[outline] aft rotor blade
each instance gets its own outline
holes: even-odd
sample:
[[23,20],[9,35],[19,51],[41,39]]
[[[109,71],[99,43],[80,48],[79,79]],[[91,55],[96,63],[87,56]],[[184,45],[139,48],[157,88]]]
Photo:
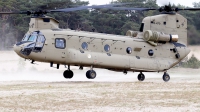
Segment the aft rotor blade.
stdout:
[[185,10],[196,11],[200,10],[200,8],[176,8],[176,11]]

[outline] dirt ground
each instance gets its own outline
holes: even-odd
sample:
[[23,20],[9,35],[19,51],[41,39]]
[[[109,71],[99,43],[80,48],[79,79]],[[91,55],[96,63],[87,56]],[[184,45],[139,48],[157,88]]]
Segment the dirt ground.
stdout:
[[164,83],[165,82],[156,82],[152,81],[138,82],[97,82],[77,81],[69,82],[71,81],[57,82],[18,82],[1,82],[0,89],[0,107],[1,111],[73,111],[81,111],[85,112],[92,111],[108,112],[115,111],[113,112],[132,111],[168,111],[166,112],[175,111],[185,111],[200,112],[200,81],[195,81],[193,82],[185,80],[184,81]]
[[[63,65],[58,71],[56,68],[50,68],[48,64],[38,63],[34,64],[30,64],[30,61],[25,61],[21,59],[12,51],[5,51],[0,53],[0,111],[45,111],[50,112],[48,111],[86,112],[90,111],[99,112],[113,112],[136,111],[155,112],[159,111],[175,112],[173,111],[190,112],[200,112],[200,69],[194,69],[174,68],[168,71],[172,79],[168,82],[163,82],[162,77],[163,73],[144,73],[146,78],[144,82],[138,82],[137,77],[138,73],[128,73],[128,75],[124,75],[121,73],[100,69],[96,69],[97,74],[97,78],[93,80],[90,80],[85,77],[85,73],[88,68],[84,68],[82,72],[76,67],[71,67],[75,75],[70,81],[63,78],[62,73],[65,69]],[[198,50],[193,52],[198,54]],[[196,48],[192,48],[197,50]]]

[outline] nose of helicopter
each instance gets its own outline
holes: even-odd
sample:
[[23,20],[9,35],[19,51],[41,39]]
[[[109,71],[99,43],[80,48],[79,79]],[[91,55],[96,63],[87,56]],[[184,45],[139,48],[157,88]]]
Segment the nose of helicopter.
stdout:
[[16,45],[16,43],[13,47],[13,50],[19,55],[20,55],[21,47]]

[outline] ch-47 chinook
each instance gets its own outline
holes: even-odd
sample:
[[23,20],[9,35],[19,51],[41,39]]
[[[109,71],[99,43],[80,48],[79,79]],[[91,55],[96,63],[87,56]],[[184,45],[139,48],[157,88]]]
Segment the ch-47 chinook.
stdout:
[[[163,79],[166,82],[170,80],[170,77],[166,71],[173,67],[186,57],[190,51],[187,46],[187,19],[181,15],[177,13],[177,11],[184,10],[199,10],[200,8],[189,8],[183,9],[177,8],[173,8],[169,6],[162,7],[158,9],[146,8],[115,7],[114,5],[110,5],[106,6],[102,5],[100,6],[83,6],[75,8],[60,9],[54,10],[43,11],[43,10],[32,12],[29,11],[25,12],[1,12],[1,14],[24,14],[33,15],[30,21],[29,27],[29,31],[25,35],[21,42],[14,45],[14,50],[19,56],[23,58],[32,60],[32,62],[36,61],[50,63],[51,68],[56,63],[58,70],[60,64],[64,65],[68,65],[68,70],[64,71],[63,76],[70,79],[74,76],[73,71],[70,70],[70,66],[78,66],[82,69],[84,67],[91,67],[86,73],[86,77],[89,79],[93,79],[97,76],[94,68],[102,68],[114,71],[123,72],[126,74],[128,71],[139,72],[138,79],[139,81],[143,81],[145,78],[144,72],[164,72]],[[52,12],[67,12],[86,9],[88,8],[105,8],[113,10],[137,10],[142,11],[157,10],[161,12],[160,15],[145,17],[141,23],[141,27],[139,31],[127,31],[127,35],[123,36],[99,33],[91,32],[79,31],[67,29],[59,29],[59,22],[53,18],[44,16],[44,14]]]

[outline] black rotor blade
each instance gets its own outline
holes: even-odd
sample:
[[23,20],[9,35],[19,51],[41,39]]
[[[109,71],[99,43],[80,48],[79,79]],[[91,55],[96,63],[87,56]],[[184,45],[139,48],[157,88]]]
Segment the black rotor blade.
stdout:
[[[143,11],[156,10],[158,9],[150,8],[139,8],[125,7],[102,7],[105,9],[118,10],[132,10]],[[97,6],[97,8],[98,8],[98,7]],[[100,8],[101,8],[101,7],[100,6]]]
[[[99,7],[99,10],[101,8],[115,10],[129,10],[144,11],[157,10],[161,12],[164,11],[170,12],[173,11],[177,11],[175,12],[179,11],[184,10],[196,11],[200,10],[200,8],[171,8],[170,6],[168,10],[165,6],[165,8],[158,8],[160,9],[152,8],[139,8],[125,7]],[[98,9],[98,7],[95,8]]]
[[80,6],[82,7],[71,8],[59,9],[53,10],[49,10],[49,12],[69,12],[82,10],[90,8],[92,8],[92,6]]
[[24,11],[20,12],[0,12],[0,14],[27,14],[32,12],[29,11]]
[[176,8],[177,11],[184,10],[196,11],[200,10],[200,8]]
[[51,10],[45,10],[31,11],[17,12],[0,12],[0,14],[23,14],[32,15],[30,14],[41,15],[46,14],[52,12],[69,12],[83,10],[90,8],[95,8],[93,9],[97,8],[95,9],[100,8],[111,7],[118,6],[127,5],[132,3],[116,3],[114,4],[99,5],[87,6],[82,6],[70,8],[59,9]]

